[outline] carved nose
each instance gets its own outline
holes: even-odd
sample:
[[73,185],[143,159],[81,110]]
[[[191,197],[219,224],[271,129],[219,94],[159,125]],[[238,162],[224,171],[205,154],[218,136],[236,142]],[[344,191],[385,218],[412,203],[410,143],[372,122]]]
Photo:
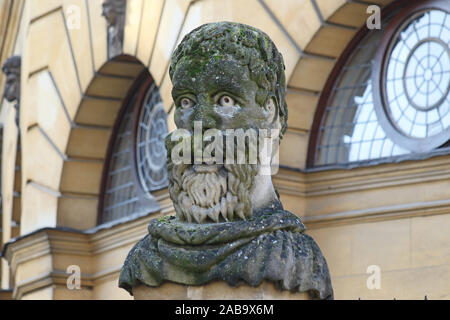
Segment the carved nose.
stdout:
[[197,121],[201,122],[202,126],[203,131],[204,130],[212,128],[217,128],[218,124],[218,120],[217,117],[213,111],[211,107],[204,105],[200,105],[196,106],[193,114],[191,120],[191,128],[194,129],[194,123]]

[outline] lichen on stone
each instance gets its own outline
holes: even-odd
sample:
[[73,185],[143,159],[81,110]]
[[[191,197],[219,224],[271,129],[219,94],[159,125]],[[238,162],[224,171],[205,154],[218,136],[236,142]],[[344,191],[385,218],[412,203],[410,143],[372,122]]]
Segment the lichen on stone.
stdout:
[[260,30],[244,24],[229,22],[216,22],[203,25],[195,29],[185,36],[173,54],[171,60],[169,73],[172,80],[178,65],[189,65],[189,77],[194,78],[200,73],[204,72],[209,60],[220,60],[224,61],[231,58],[238,61],[242,67],[247,67],[250,71],[250,76],[258,85],[260,89],[257,99],[259,104],[263,105],[270,96],[275,97],[280,107],[281,135],[285,132],[287,125],[288,110],[285,98],[286,93],[285,67],[282,55],[267,34]]
[[[141,284],[156,287],[167,281],[187,285],[204,285],[214,281],[224,281],[233,287],[241,282],[256,287],[264,281],[269,281],[278,285],[281,289],[296,292],[308,292],[313,299],[333,299],[333,292],[327,263],[315,241],[305,233],[305,227],[297,216],[284,210],[269,176],[260,175],[261,163],[230,164],[216,163],[173,163],[171,150],[182,140],[170,135],[166,137],[168,162],[169,194],[176,212],[176,217],[164,217],[150,221],[147,236],[135,245],[128,255],[120,274],[119,286],[132,294],[133,288]],[[283,57],[268,36],[262,31],[247,25],[229,22],[217,22],[203,25],[186,35],[172,56],[169,73],[173,84],[172,94],[175,102],[174,123],[191,134],[193,122],[200,121],[205,127],[223,130],[248,128],[267,129],[282,129],[274,135],[282,137],[287,125],[286,84]],[[235,102],[230,106],[218,105],[223,95]],[[229,117],[220,110],[233,107],[238,111]],[[187,160],[191,160],[195,144],[192,138]],[[188,100],[188,107],[184,107],[179,101]],[[243,158],[249,159],[248,147]],[[279,140],[272,143],[277,150]]]
[[119,286],[132,294],[132,288],[140,284],[156,287],[167,281],[190,285],[202,285],[217,280],[223,280],[233,287],[241,281],[255,287],[265,280],[275,282],[281,289],[296,292],[308,292],[313,299],[333,299],[333,293],[327,264],[319,248],[312,238],[304,233],[305,228],[298,217],[282,209],[278,202],[275,209],[264,209],[256,213],[251,220],[245,221],[197,225],[195,228],[174,218],[167,224],[154,220],[149,225],[149,234],[135,246],[129,254],[120,275]]

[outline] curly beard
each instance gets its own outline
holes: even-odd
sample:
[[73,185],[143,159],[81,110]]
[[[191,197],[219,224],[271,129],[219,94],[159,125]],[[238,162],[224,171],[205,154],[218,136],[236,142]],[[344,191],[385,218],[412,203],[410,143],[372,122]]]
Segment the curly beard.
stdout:
[[245,220],[251,216],[252,212],[251,192],[253,185],[254,179],[258,172],[258,166],[250,164],[216,165],[192,165],[181,164],[177,165],[169,165],[168,171],[169,179],[169,192],[179,219],[184,221],[200,223],[239,220]]

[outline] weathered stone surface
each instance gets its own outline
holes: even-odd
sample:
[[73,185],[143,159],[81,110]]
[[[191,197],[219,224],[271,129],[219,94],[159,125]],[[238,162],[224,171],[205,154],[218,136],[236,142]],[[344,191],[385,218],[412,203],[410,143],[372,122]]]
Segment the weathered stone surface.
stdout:
[[21,56],[12,56],[6,60],[2,67],[2,71],[6,76],[6,81],[3,96],[7,101],[12,102],[17,102],[14,106],[16,110],[16,124],[19,125],[20,96],[20,90],[21,68]]
[[106,18],[108,25],[108,56],[110,59],[121,54],[123,51],[124,31],[125,25],[125,17],[126,1],[122,0],[106,0],[102,5],[103,10],[102,15]]
[[18,101],[20,98],[20,85],[21,63],[21,56],[12,56],[6,60],[2,67],[3,72],[6,76],[6,82],[4,92],[4,96],[8,102]]
[[275,282],[268,281],[264,281],[259,285],[255,287],[242,283],[236,286],[231,286],[223,281],[215,281],[205,285],[197,286],[192,286],[179,284],[172,282],[165,282],[157,288],[144,285],[140,285],[133,288],[133,295],[136,300],[227,300],[271,300],[275,299],[292,300],[310,300],[309,294],[305,292],[294,292],[280,289]]
[[298,217],[282,209],[279,203],[254,214],[253,218],[247,221],[201,224],[184,223],[173,217],[152,220],[149,225],[149,234],[132,249],[126,260],[120,276],[119,286],[132,293],[132,288],[139,285],[158,286],[167,280],[178,283],[193,285],[201,285],[216,280],[222,280],[235,287],[241,280],[252,286],[259,286],[264,279],[278,283],[282,289],[300,292],[309,292],[312,298],[329,299],[333,297],[333,293],[327,265],[317,245],[312,238],[304,233],[305,228]]
[[[119,285],[131,294],[135,289],[145,297],[150,292],[136,288],[145,284],[148,288],[163,286],[165,292],[168,283],[197,287],[190,291],[210,290],[212,283],[226,283],[230,289],[240,286],[235,292],[252,292],[252,296],[262,298],[260,286],[264,283],[270,283],[286,293],[308,293],[312,299],[333,299],[333,293],[327,264],[319,248],[312,238],[304,233],[305,228],[298,217],[284,210],[272,182],[272,164],[276,164],[279,142],[287,128],[286,86],[283,57],[269,37],[261,30],[239,23],[219,22],[204,25],[194,30],[184,38],[172,56],[169,74],[173,83],[172,94],[175,103],[174,121],[178,129],[166,137],[167,161],[170,197],[174,205],[176,216],[151,221],[148,228],[149,234],[130,251],[120,275]],[[250,138],[252,134],[267,141],[268,149],[255,139]],[[185,289],[177,287],[174,297],[184,296]],[[204,137],[214,131],[214,139]]]

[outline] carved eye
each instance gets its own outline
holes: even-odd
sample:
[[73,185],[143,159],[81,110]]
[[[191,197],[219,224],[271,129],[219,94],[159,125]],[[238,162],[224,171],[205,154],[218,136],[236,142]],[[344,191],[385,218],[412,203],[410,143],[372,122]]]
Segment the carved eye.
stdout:
[[191,99],[187,98],[182,98],[180,103],[182,108],[184,109],[188,109],[192,107],[194,104],[194,103]]
[[229,96],[225,95],[219,99],[219,105],[224,107],[228,107],[236,105],[234,99]]

